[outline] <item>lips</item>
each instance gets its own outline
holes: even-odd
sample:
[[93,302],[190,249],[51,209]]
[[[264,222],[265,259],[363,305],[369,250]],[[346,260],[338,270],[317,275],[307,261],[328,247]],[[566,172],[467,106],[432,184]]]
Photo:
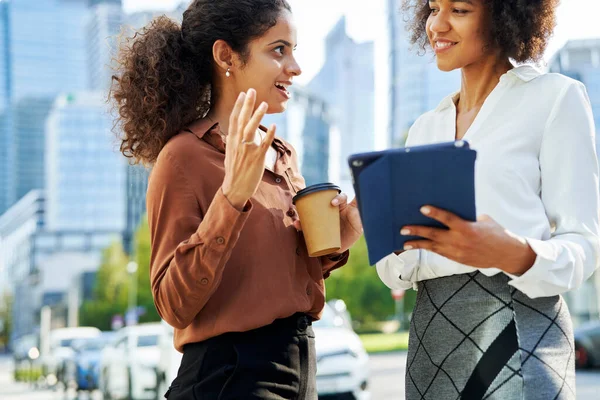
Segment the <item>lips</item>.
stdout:
[[439,53],[447,50],[455,46],[458,42],[454,42],[445,40],[437,40],[435,41],[434,42],[434,46],[433,46],[436,53]]
[[291,83],[287,82],[276,82],[275,85],[275,87],[279,90],[282,95],[288,99],[290,98],[290,93],[288,89],[291,85]]

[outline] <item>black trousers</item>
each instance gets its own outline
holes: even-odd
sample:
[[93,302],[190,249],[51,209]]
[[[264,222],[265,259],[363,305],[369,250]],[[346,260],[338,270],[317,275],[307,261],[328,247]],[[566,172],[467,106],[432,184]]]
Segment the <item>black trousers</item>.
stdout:
[[202,342],[185,345],[182,361],[177,376],[165,396],[168,400],[231,400],[235,399],[294,400],[316,400],[316,359],[314,335],[311,318],[304,314],[299,313],[287,318],[278,320],[267,326],[252,331],[237,333],[228,333]]

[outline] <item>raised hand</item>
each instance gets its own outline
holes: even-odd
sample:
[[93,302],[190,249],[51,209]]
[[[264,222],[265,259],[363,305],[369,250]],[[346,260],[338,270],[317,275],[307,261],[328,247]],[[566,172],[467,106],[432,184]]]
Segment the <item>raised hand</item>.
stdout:
[[226,143],[225,170],[225,177],[222,186],[223,193],[233,206],[241,211],[248,201],[255,193],[264,174],[266,154],[274,139],[276,126],[272,125],[260,144],[255,143],[255,135],[262,119],[267,112],[268,106],[265,102],[259,105],[255,112],[256,90],[250,89],[247,94],[242,92],[237,100],[230,116],[229,130]]

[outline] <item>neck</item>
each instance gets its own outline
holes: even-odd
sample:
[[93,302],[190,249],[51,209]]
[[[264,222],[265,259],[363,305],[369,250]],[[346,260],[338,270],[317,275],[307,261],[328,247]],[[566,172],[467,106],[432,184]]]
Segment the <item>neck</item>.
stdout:
[[219,128],[222,134],[228,135],[230,127],[229,126],[229,119],[239,93],[236,93],[232,90],[223,90],[215,85],[214,88],[216,93],[220,94],[217,96],[213,96],[213,103],[207,115],[208,118],[214,122],[219,124]]
[[459,102],[457,106],[459,112],[464,111],[468,111],[480,107],[485,101],[489,95],[497,85],[501,76],[514,67],[508,59],[499,59],[496,57],[491,57],[479,63],[462,68],[461,72],[462,76]]

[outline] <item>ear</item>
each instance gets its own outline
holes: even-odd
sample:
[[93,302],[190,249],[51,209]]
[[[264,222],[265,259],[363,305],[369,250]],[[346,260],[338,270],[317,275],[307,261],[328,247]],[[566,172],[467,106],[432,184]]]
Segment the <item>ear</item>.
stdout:
[[229,69],[229,70],[233,71],[236,67],[238,63],[238,57],[236,53],[226,41],[219,39],[213,45],[213,57],[215,62],[215,66],[219,69],[224,73]]

